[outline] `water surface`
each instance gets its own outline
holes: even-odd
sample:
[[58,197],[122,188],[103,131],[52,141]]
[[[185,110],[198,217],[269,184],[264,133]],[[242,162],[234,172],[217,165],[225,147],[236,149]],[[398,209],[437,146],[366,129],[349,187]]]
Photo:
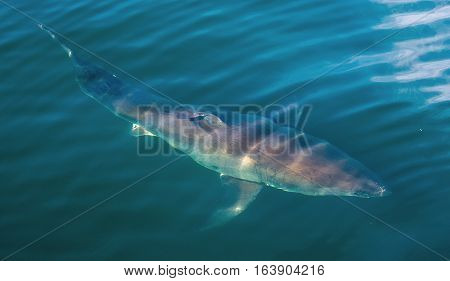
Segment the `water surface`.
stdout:
[[[269,104],[307,82],[312,82],[279,102],[286,104],[311,104],[314,108],[305,128],[308,133],[331,142],[375,172],[390,186],[393,193],[390,197],[375,199],[348,198],[349,203],[334,197],[311,197],[265,188],[247,211],[225,226],[199,232],[199,224],[209,216],[223,192],[217,174],[201,167],[186,156],[10,257],[14,260],[249,260],[436,260],[450,256],[450,134],[449,34],[450,4],[446,1],[379,0],[375,1],[225,1],[11,1],[11,4],[178,101],[195,104]],[[1,133],[0,196],[0,256],[5,257],[172,160],[174,156],[153,155],[144,157],[137,154],[137,140],[129,135],[130,125],[114,116],[78,90],[69,61],[62,50],[30,21],[7,7],[0,5],[0,129]],[[400,233],[362,212],[355,205],[404,233]]]

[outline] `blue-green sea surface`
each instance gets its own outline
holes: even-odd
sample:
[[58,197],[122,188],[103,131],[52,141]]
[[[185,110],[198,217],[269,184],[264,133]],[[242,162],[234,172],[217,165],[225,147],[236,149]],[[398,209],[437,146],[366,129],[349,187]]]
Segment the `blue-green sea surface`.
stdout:
[[450,4],[446,1],[380,0],[329,1],[325,0],[279,1],[34,1],[8,0],[11,4],[174,99],[191,104],[268,104],[308,82],[280,103],[314,106],[304,131],[332,143],[369,168],[386,182],[393,194],[388,197],[367,199],[307,196],[265,188],[246,211],[225,225],[202,231],[199,226],[214,210],[224,191],[217,174],[184,157],[115,196],[111,196],[175,159],[174,155],[138,156],[138,144],[146,139],[129,136],[130,124],[118,118],[83,93],[77,85],[72,67],[64,51],[29,19],[0,3],[0,257],[15,260],[439,260],[450,257]]

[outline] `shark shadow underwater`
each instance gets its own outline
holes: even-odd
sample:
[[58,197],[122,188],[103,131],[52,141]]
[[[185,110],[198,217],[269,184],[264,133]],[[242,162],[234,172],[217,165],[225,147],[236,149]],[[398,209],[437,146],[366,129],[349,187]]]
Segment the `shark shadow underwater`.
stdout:
[[[194,106],[181,106],[169,98],[156,94],[149,89],[132,83],[81,56],[73,50],[65,40],[45,27],[39,26],[51,35],[64,49],[73,63],[78,83],[84,93],[91,97],[115,114],[132,124],[132,133],[137,136],[146,135],[161,138],[173,147],[189,156],[197,163],[220,174],[221,181],[224,186],[227,199],[210,218],[207,227],[221,225],[244,211],[256,197],[263,187],[271,187],[281,190],[315,196],[325,195],[346,196],[354,196],[366,198],[386,196],[390,193],[380,179],[363,165],[326,141],[307,135],[298,129],[278,124],[270,118],[257,115],[242,115],[227,120],[226,116],[216,112],[207,112],[197,111]],[[299,137],[304,137],[309,142],[308,154],[299,142]]]

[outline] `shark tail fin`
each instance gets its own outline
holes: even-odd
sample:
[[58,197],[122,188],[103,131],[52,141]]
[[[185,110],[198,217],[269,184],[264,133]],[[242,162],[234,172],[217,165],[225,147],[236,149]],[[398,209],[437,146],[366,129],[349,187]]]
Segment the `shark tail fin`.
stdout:
[[74,54],[72,50],[73,49],[69,47],[66,41],[67,41],[64,37],[64,36],[52,30],[48,27],[42,24],[38,24],[38,27],[42,30],[48,33],[53,40],[54,40],[60,45],[70,58],[74,58]]

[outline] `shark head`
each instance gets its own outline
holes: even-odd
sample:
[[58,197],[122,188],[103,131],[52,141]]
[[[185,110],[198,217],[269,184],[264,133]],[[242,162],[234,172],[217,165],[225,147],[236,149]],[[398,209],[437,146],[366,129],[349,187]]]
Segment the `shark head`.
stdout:
[[[269,172],[268,178],[271,186],[291,192],[296,192],[316,196],[323,195],[346,196],[352,196],[365,198],[378,197],[382,197],[390,194],[386,185],[371,171],[358,161],[352,158],[329,143],[314,137],[308,135],[304,135],[308,144],[308,152],[306,153],[304,148],[298,145],[298,139],[294,138],[284,142],[284,151],[272,151],[266,147],[262,147],[264,162],[260,164],[261,170]],[[271,171],[277,171],[271,176]]]
[[391,192],[388,188],[386,184],[384,184],[382,180],[377,178],[366,172],[363,176],[359,176],[356,181],[358,183],[345,195],[360,197],[364,198],[381,197],[387,196],[391,194]]
[[346,163],[343,167],[338,164],[338,169],[334,184],[328,188],[325,188],[327,195],[346,196],[352,196],[364,198],[382,197],[392,194],[388,189],[386,184],[369,170],[361,164],[353,159],[350,159],[350,163]]

